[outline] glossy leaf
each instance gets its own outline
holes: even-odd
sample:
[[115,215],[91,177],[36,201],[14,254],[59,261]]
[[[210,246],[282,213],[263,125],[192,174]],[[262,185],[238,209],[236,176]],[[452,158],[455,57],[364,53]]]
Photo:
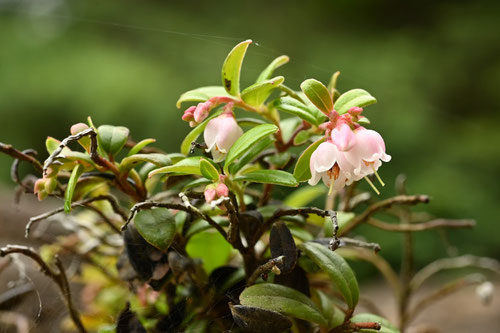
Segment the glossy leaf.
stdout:
[[292,326],[292,321],[285,316],[275,311],[266,310],[261,308],[241,305],[234,305],[230,303],[229,305],[234,320],[238,326],[248,332],[273,333],[277,333],[282,332],[288,329]]
[[176,103],[176,108],[180,108],[183,102],[204,102],[213,97],[222,96],[227,97],[231,97],[222,86],[205,86],[207,87],[202,87],[188,91],[182,94]]
[[289,57],[285,55],[282,55],[273,60],[265,69],[261,72],[256,81],[256,83],[262,82],[269,79],[273,74],[273,73],[276,69],[289,62]]
[[141,236],[150,244],[162,251],[166,251],[169,247],[173,240],[175,235],[175,220],[173,215],[168,208],[154,208],[137,212],[133,220],[136,227]]
[[157,166],[165,166],[171,164],[171,160],[166,154],[154,153],[149,154],[135,154],[131,156],[124,158],[121,162],[119,166],[120,170],[125,171],[123,170],[128,170],[140,163],[147,162],[151,163]]
[[353,89],[346,92],[339,97],[334,104],[334,108],[339,114],[343,114],[349,111],[350,108],[355,107],[364,107],[375,103],[378,101],[366,91],[362,89]]
[[219,173],[216,167],[211,163],[207,160],[201,157],[200,162],[200,166],[199,164],[201,174],[206,178],[211,180],[214,181],[218,181],[219,179]]
[[324,113],[328,115],[333,109],[333,104],[332,97],[327,87],[324,86],[320,81],[313,79],[309,79],[302,82],[301,87],[302,91],[313,104],[320,110]]
[[316,323],[322,326],[327,326],[328,322],[314,303],[305,295],[291,288],[280,285],[267,283],[261,283],[245,289],[240,296],[240,301],[242,305],[251,306],[278,312],[297,318]]
[[83,173],[84,169],[83,165],[79,164],[77,164],[72,171],[71,175],[68,182],[65,192],[64,205],[64,211],[68,214],[71,210],[71,205],[73,196],[77,183],[78,179],[82,173]]
[[125,127],[118,126],[104,125],[99,126],[97,131],[98,133],[98,143],[102,150],[108,154],[113,156],[117,154],[124,146],[127,141],[129,134],[129,129]]
[[313,143],[307,148],[303,152],[298,159],[296,164],[294,170],[293,174],[297,181],[302,182],[309,180],[311,178],[310,165],[310,159],[312,154],[321,143],[326,139],[323,137]]
[[216,268],[225,264],[231,255],[232,248],[230,244],[218,233],[210,231],[205,231],[193,235],[186,246],[186,251],[190,258],[197,258],[202,260],[205,271],[209,274]]
[[182,154],[187,155],[190,153],[191,147],[192,142],[196,141],[197,139],[201,134],[203,132],[209,121],[219,115],[222,111],[222,109],[218,111],[194,128],[191,131],[184,139],[181,144],[180,151]]
[[150,139],[146,139],[142,140],[134,145],[130,150],[127,155],[128,156],[130,156],[139,153],[143,148],[152,143],[156,142],[156,140],[152,138],[148,138]]
[[294,187],[298,186],[298,182],[293,175],[285,171],[279,170],[266,169],[264,170],[258,170],[246,173],[235,178],[234,181],[246,181],[256,183],[273,184],[285,186]]
[[275,108],[280,111],[286,112],[294,115],[314,125],[319,125],[318,119],[317,119],[312,111],[307,106],[296,99],[291,97],[284,97],[278,98],[271,102],[270,106]]
[[247,49],[252,40],[247,40],[240,43],[234,47],[228,55],[224,62],[222,69],[222,83],[225,89],[230,95],[235,96],[240,96],[239,82],[240,84],[240,75],[242,63]]
[[[386,319],[382,317],[372,314],[366,313],[362,313],[356,315],[351,318],[351,322],[356,323],[376,322],[380,324],[381,324],[381,329],[376,332],[385,333],[397,333],[401,332],[396,328],[398,327],[395,326]],[[373,332],[373,330],[367,330],[369,329],[363,330],[363,329],[358,332]]]
[[51,154],[56,150],[61,142],[61,141],[58,140],[52,137],[48,136],[45,142],[45,145],[48,153]]
[[182,160],[173,165],[164,167],[154,170],[148,174],[148,177],[151,177],[157,174],[175,173],[181,175],[191,175],[189,174],[201,175],[200,166],[200,156],[193,156],[195,157],[190,157]]
[[268,136],[263,139],[257,143],[249,150],[236,162],[232,164],[229,168],[230,174],[235,174],[254,159],[256,157],[270,145],[276,140],[273,136]]
[[188,189],[194,188],[200,186],[207,185],[212,183],[212,180],[211,180],[204,178],[198,178],[184,185],[184,186],[182,189],[182,191],[186,191]]
[[265,102],[266,99],[270,96],[274,89],[284,82],[284,76],[278,76],[278,77],[257,83],[250,86],[243,90],[241,94],[241,98],[247,103],[254,106],[258,106]]
[[278,127],[272,124],[264,124],[255,127],[244,133],[233,145],[227,154],[225,163],[224,168],[225,171],[228,171],[230,165],[245,154],[251,147],[264,138],[269,135],[276,132],[278,129]]
[[327,187],[319,185],[321,186],[305,186],[300,188],[293,192],[287,197],[285,199],[283,203],[284,205],[296,208],[303,207],[307,205],[318,197],[325,194],[327,191]]
[[352,270],[345,260],[339,255],[318,243],[308,242],[299,245],[299,248],[317,265],[327,274],[343,296],[346,303],[350,309],[354,309],[358,301],[359,295],[359,289],[357,281]]

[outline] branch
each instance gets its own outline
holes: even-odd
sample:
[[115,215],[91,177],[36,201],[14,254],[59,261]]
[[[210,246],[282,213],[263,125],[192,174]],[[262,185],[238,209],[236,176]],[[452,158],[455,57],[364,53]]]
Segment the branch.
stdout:
[[140,203],[135,204],[130,210],[130,214],[126,220],[125,224],[122,224],[121,231],[125,230],[134,217],[137,212],[144,209],[149,209],[155,207],[172,209],[184,211],[193,214],[206,221],[213,227],[227,240],[227,234],[225,230],[214,220],[209,216],[202,212],[197,208],[190,203],[188,198],[182,193],[179,194],[185,205],[180,204],[170,203],[165,203],[149,201],[145,201]]
[[389,223],[373,218],[368,218],[367,223],[375,227],[385,230],[389,231],[404,232],[409,232],[422,231],[439,228],[473,228],[477,223],[473,220],[465,219],[459,220],[437,219],[421,223],[403,224],[398,225]]
[[485,257],[478,257],[470,255],[466,255],[458,257],[438,259],[423,268],[415,274],[409,285],[410,290],[414,291],[421,287],[422,284],[429,278],[440,271],[450,269],[456,269],[470,267],[475,267],[492,271],[500,275],[500,262],[494,259]]
[[257,279],[263,274],[271,270],[277,274],[278,275],[282,272],[280,272],[277,266],[279,264],[283,264],[284,256],[279,256],[277,257],[269,260],[269,261],[262,265],[257,268],[252,274],[247,281],[246,286],[248,287],[254,284]]
[[239,229],[239,219],[238,204],[234,193],[230,192],[229,195],[229,199],[224,200],[223,203],[227,210],[230,224],[227,237],[228,242],[236,248],[240,250],[244,249],[243,245],[241,241]]
[[379,211],[390,207],[394,205],[414,205],[420,203],[429,203],[429,197],[425,195],[413,195],[409,196],[405,195],[401,195],[384,200],[383,200],[369,206],[362,214],[358,215],[346,224],[344,228],[340,231],[340,235],[346,234],[360,224],[364,222],[374,214]]
[[[33,193],[34,191],[33,187],[31,187],[22,182],[19,177],[18,171],[21,159],[17,158],[15,158],[12,164],[10,172],[11,178],[14,182],[24,189],[25,193]],[[30,149],[26,149],[21,152],[21,153],[34,158],[36,158],[37,154],[36,150]]]
[[0,152],[2,152],[16,159],[22,160],[30,163],[34,166],[37,171],[42,172],[43,168],[40,162],[34,157],[29,154],[24,153],[16,149],[11,145],[9,144],[5,144],[0,142]]
[[[101,195],[99,196],[85,199],[85,200],[73,202],[71,204],[72,209],[76,207],[85,206],[92,202],[106,200],[110,203],[114,211],[118,214],[125,220],[127,220],[127,216],[121,209],[118,204],[118,203],[114,197],[110,195]],[[25,231],[25,237],[28,238],[31,229],[33,224],[40,221],[59,213],[64,212],[64,206],[37,216],[31,218],[26,226]]]
[[14,245],[7,245],[6,247],[0,248],[0,258],[13,253],[19,253],[29,257],[39,265],[42,273],[43,273],[55,282],[59,288],[62,295],[65,300],[71,318],[80,333],[85,333],[86,331],[82,323],[78,312],[73,303],[71,296],[71,292],[64,268],[58,256],[55,256],[55,264],[59,271],[54,271],[40,256],[33,248],[24,246]]

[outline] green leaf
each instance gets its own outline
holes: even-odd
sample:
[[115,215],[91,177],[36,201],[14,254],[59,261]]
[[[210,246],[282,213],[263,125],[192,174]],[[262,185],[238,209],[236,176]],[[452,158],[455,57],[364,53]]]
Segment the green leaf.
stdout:
[[[382,317],[372,314],[366,313],[362,313],[356,315],[351,318],[351,322],[356,323],[376,322],[381,324],[381,329],[376,332],[385,333],[398,333],[400,332],[397,327],[392,324],[386,319]],[[367,330],[369,329],[363,330],[363,329],[358,332],[374,332],[374,330]]]
[[236,162],[229,167],[230,174],[235,174],[245,166],[249,163],[263,151],[271,144],[276,140],[273,136],[267,136],[262,140],[257,143]]
[[316,303],[323,314],[326,319],[327,317],[328,323],[328,328],[332,329],[333,328],[339,326],[344,322],[345,316],[341,309],[337,306],[329,296],[319,290],[313,290],[313,294],[314,296],[313,300],[316,300]]
[[77,183],[78,179],[82,173],[83,173],[84,169],[83,165],[79,164],[77,164],[73,170],[70,177],[65,191],[65,195],[64,208],[65,213],[69,213],[71,210],[71,205],[73,196]]
[[339,94],[336,88],[339,75],[340,75],[340,72],[338,71],[334,73],[331,78],[328,85],[328,89],[331,95],[334,96],[335,93]]
[[182,191],[186,191],[187,189],[194,188],[200,186],[211,184],[212,182],[211,180],[204,178],[198,178],[188,183],[183,186]]
[[220,109],[211,116],[194,128],[191,131],[184,139],[181,144],[180,151],[183,155],[188,155],[190,151],[192,142],[196,141],[197,139],[201,134],[204,130],[210,120],[216,117],[224,110]]
[[305,143],[315,134],[308,130],[302,130],[294,137],[293,142],[294,145],[297,146],[301,145]]
[[157,174],[175,173],[181,175],[189,175],[193,174],[197,175],[201,175],[200,166],[200,156],[196,156],[192,157],[186,158],[180,161],[173,165],[164,167],[151,171],[148,175],[149,178]]
[[213,181],[218,181],[220,176],[218,171],[216,167],[210,162],[207,160],[201,157],[200,162],[200,166],[199,164],[201,174],[206,178],[209,179]]
[[240,43],[234,47],[228,55],[224,62],[222,69],[222,83],[225,89],[230,95],[235,96],[240,96],[240,91],[239,86],[241,66],[247,49],[249,45],[253,41],[247,40]]
[[280,285],[268,283],[262,283],[247,288],[240,294],[240,304],[247,306],[252,306],[268,310],[275,311],[297,318],[316,323],[322,326],[326,327],[328,323],[327,319],[323,316],[315,304],[305,295],[294,289]]
[[336,101],[334,105],[334,109],[341,115],[347,112],[350,108],[355,107],[364,107],[375,103],[378,101],[366,91],[362,89],[353,89],[346,92],[339,97]]
[[117,126],[105,125],[101,125],[98,129],[98,142],[99,146],[103,149],[103,151],[110,155],[116,155],[124,146],[127,141],[129,134],[129,129],[125,127]]
[[186,92],[182,94],[176,103],[176,108],[180,108],[183,102],[204,102],[213,97],[222,96],[227,97],[231,97],[222,86],[205,86],[207,87],[202,87],[192,90]]
[[289,162],[291,158],[291,153],[287,151],[286,151],[282,153],[278,153],[268,156],[265,157],[264,160],[265,161],[272,165],[276,167],[276,169],[284,169],[287,165]]
[[295,166],[293,174],[297,180],[297,181],[302,182],[306,181],[311,178],[310,167],[310,159],[312,154],[321,143],[326,139],[323,137],[310,145],[299,157]]
[[275,70],[281,66],[289,62],[289,57],[285,55],[282,55],[273,60],[265,69],[261,72],[256,81],[256,83],[259,83],[269,79],[272,75]]
[[358,301],[359,295],[359,289],[357,281],[352,270],[345,260],[339,255],[318,243],[307,242],[299,245],[300,249],[317,265],[326,273],[337,287],[343,296],[346,303],[350,309],[354,309]]
[[48,136],[45,142],[46,148],[48,153],[51,154],[56,150],[61,142],[61,141],[58,140],[52,137]]
[[142,210],[136,213],[133,221],[138,231],[145,240],[152,245],[162,251],[166,251],[171,244],[174,238],[176,229],[175,226],[175,220],[173,215],[168,208],[154,208],[146,210]]
[[128,170],[137,165],[138,163],[147,162],[151,163],[157,166],[164,166],[172,164],[170,158],[166,154],[154,153],[149,154],[135,154],[131,156],[124,158],[121,162],[119,166],[120,170],[123,171]]
[[229,170],[229,166],[234,162],[246,152],[255,144],[264,138],[268,135],[274,133],[278,130],[278,127],[272,124],[264,124],[255,127],[244,133],[233,145],[227,154],[224,169],[226,172]]
[[150,139],[145,139],[139,142],[131,148],[127,155],[127,156],[131,156],[140,152],[143,148],[151,143],[157,142],[156,141],[156,140],[152,138],[148,138]]
[[205,271],[209,274],[216,268],[225,264],[231,255],[232,247],[219,233],[210,231],[198,233],[192,236],[186,246],[186,251],[190,258],[198,258],[202,260]]
[[307,106],[296,99],[291,97],[284,97],[278,98],[271,102],[270,106],[275,108],[280,111],[286,112],[294,115],[314,125],[319,125],[319,123],[313,112]]
[[328,115],[333,109],[332,97],[329,92],[327,87],[324,86],[320,81],[313,79],[309,79],[302,82],[301,87],[302,90],[308,99],[320,110],[324,113]]
[[273,184],[285,186],[294,187],[298,186],[298,182],[293,175],[285,171],[279,170],[266,169],[264,170],[259,170],[250,172],[239,176],[234,179],[234,181],[246,181],[256,183]]
[[254,84],[244,89],[240,97],[247,103],[254,106],[260,106],[271,94],[273,90],[283,83],[285,77],[279,76],[272,79],[257,83]]
[[295,208],[304,207],[314,200],[318,197],[325,194],[327,191],[327,187],[319,185],[321,186],[305,186],[298,189],[294,191],[284,200],[283,204],[287,206],[293,207]]

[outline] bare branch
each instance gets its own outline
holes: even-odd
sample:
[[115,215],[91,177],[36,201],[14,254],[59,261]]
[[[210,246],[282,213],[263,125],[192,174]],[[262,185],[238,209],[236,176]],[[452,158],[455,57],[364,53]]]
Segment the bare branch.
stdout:
[[[262,265],[257,268],[248,279],[246,285],[247,287],[253,285],[258,278],[263,274],[269,271],[274,269],[275,271],[278,267],[276,266],[279,264],[283,264],[284,256],[279,256],[277,257],[269,260],[269,261]],[[276,273],[279,273],[279,268],[278,270]]]
[[344,228],[340,231],[340,235],[344,235],[346,234],[360,224],[364,222],[369,219],[372,215],[381,210],[386,209],[394,205],[414,205],[420,203],[429,203],[429,197],[425,195],[400,195],[384,200],[380,201],[369,206],[362,214],[358,215],[347,223]]
[[500,275],[500,262],[494,259],[485,257],[480,257],[469,255],[465,255],[459,257],[439,259],[426,266],[416,273],[411,281],[409,286],[412,291],[414,291],[421,287],[425,281],[435,274],[443,270],[464,268],[469,267],[476,267],[494,272]]
[[83,333],[87,332],[81,321],[79,314],[72,301],[71,292],[64,268],[58,256],[55,257],[55,264],[59,271],[54,271],[40,256],[33,248],[24,246],[14,245],[7,245],[6,247],[0,248],[0,257],[3,257],[13,253],[19,253],[31,258],[33,260],[40,266],[41,271],[56,283],[66,303],[70,316],[79,332]]
[[30,154],[27,154],[20,151],[16,149],[11,145],[9,144],[5,144],[0,142],[0,152],[2,152],[16,159],[22,160],[30,163],[34,166],[37,171],[42,172],[43,168],[40,162],[34,157]]
[[477,223],[473,220],[467,219],[457,220],[441,219],[437,219],[421,223],[403,224],[393,224],[389,223],[373,218],[368,218],[367,223],[378,228],[389,231],[403,232],[407,232],[422,231],[439,228],[473,228]]

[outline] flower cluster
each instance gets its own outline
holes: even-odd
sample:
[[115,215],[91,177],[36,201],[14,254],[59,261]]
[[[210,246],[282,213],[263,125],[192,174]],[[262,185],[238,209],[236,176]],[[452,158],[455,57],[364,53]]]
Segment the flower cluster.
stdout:
[[309,185],[316,185],[321,178],[326,186],[330,187],[330,191],[342,189],[345,185],[349,185],[353,182],[365,178],[372,186],[377,193],[378,192],[371,182],[366,176],[375,174],[382,185],[384,185],[377,172],[383,161],[386,162],[390,161],[391,156],[386,154],[384,141],[380,134],[373,130],[367,129],[357,123],[360,118],[361,108],[356,107],[350,109],[348,113],[341,115],[334,111],[330,114],[330,121],[320,126],[325,129],[326,141],[321,143],[313,153],[310,160],[311,179],[309,181]]

